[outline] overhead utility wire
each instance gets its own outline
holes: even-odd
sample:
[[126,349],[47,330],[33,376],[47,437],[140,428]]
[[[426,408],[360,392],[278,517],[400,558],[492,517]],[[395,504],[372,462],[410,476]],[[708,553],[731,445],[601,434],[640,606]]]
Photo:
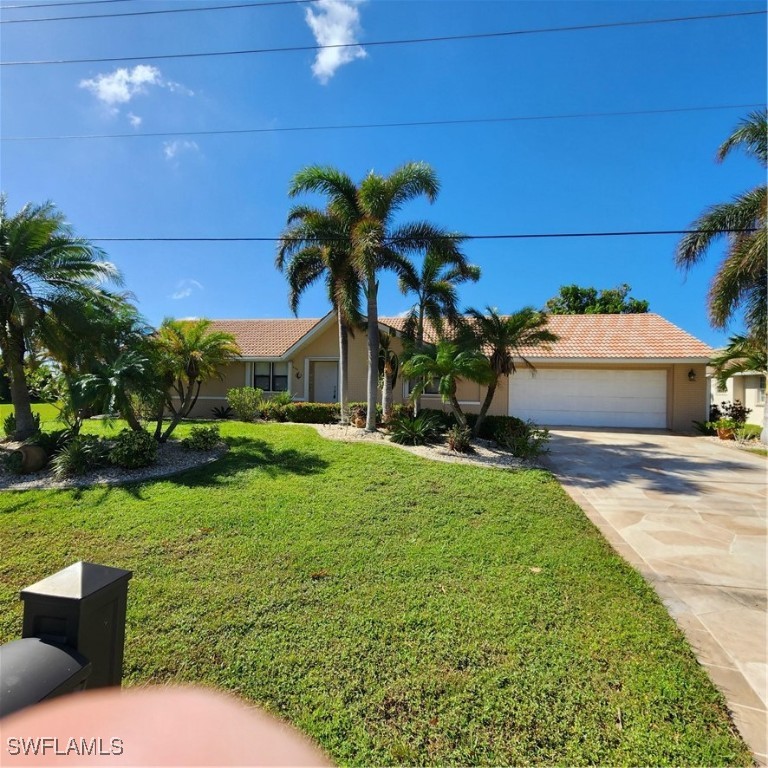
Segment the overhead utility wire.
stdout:
[[415,38],[323,45],[311,45],[229,51],[168,54],[159,54],[136,56],[0,62],[0,66],[23,66],[144,61],[166,59],[203,58],[271,53],[314,51],[330,49],[400,45],[480,39],[487,39],[564,32],[574,32],[615,28],[635,27],[662,24],[764,15],[768,10],[751,11],[633,21],[614,22],[561,27],[539,28],[498,32]]
[[[531,233],[464,235],[448,235],[440,237],[422,239],[438,241],[460,238],[462,241],[471,240],[550,239],[555,238],[615,237],[636,236],[679,235],[698,233],[698,230],[644,230],[638,231],[569,232],[563,233]],[[88,240],[95,242],[190,242],[283,242],[304,241],[300,238],[262,237],[93,237]],[[758,231],[754,228],[720,230],[724,233],[748,233]],[[343,238],[318,238],[317,242],[339,242]],[[398,242],[399,238],[386,238],[391,242]]]
[[73,0],[69,2],[62,2],[15,5],[6,5],[0,6],[0,11],[11,10],[24,10],[32,8],[40,8],[57,7],[72,6],[91,5],[112,3],[121,2],[129,2],[132,0]]
[[204,6],[188,8],[180,8],[143,11],[135,11],[107,14],[96,14],[56,17],[15,19],[1,20],[0,24],[14,24],[74,20],[84,20],[118,18],[167,14],[185,13],[250,8],[255,8],[271,6],[295,5],[318,2],[318,0],[268,0],[263,2],[213,6]]
[[0,141],[40,141],[164,137],[183,136],[239,135],[246,134],[366,129],[401,127],[414,127],[452,125],[491,124],[532,121],[559,120],[665,114],[756,108],[765,107],[763,103],[743,104],[627,111],[580,113],[484,118],[449,119],[425,121],[409,121],[382,123],[368,123],[258,128],[160,132],[42,136],[20,136],[0,137]]

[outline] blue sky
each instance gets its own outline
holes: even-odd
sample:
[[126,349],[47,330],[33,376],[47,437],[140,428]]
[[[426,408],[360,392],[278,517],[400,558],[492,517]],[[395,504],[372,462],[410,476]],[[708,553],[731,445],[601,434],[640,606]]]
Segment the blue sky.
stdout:
[[[760,2],[581,2],[322,0],[312,3],[102,19],[2,24],[2,61],[98,58],[302,46],[340,42],[360,43],[357,48],[234,56],[2,67],[0,170],[10,212],[29,201],[53,200],[84,237],[274,237],[281,232],[290,203],[286,193],[291,176],[307,164],[331,164],[360,180],[371,169],[385,175],[407,160],[425,160],[437,170],[443,189],[434,205],[416,202],[403,210],[402,220],[427,218],[452,230],[475,234],[682,229],[709,204],[723,201],[764,179],[758,163],[736,155],[719,165],[713,160],[717,147],[749,109],[476,124],[190,136],[183,132],[599,113],[765,103],[766,91],[766,16],[408,45],[366,46],[366,42],[763,10]],[[705,294],[721,250],[685,276],[673,267],[676,237],[469,241],[464,252],[484,273],[478,284],[461,289],[462,304],[511,311],[527,305],[539,306],[569,282],[606,288],[625,283],[655,311],[714,346],[727,336],[708,327]],[[145,316],[155,324],[165,317],[288,317],[285,280],[274,268],[274,243],[143,243],[102,243]],[[1,20],[226,5],[212,0],[140,0],[41,8],[6,8],[33,4],[6,0]],[[381,276],[381,314],[399,314],[410,306],[391,275]],[[300,306],[301,317],[322,316],[329,308],[322,288],[307,293]],[[116,134],[127,138],[16,142],[13,137]]]

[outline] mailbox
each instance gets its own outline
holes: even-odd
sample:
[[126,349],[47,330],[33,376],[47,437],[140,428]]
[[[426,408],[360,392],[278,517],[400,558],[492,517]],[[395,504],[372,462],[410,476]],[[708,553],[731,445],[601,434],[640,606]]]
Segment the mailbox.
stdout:
[[48,645],[67,646],[91,663],[91,672],[87,680],[87,689],[111,686],[121,686],[128,582],[132,575],[131,571],[85,562],[78,562],[22,590],[19,595],[24,604],[22,638],[36,638]]

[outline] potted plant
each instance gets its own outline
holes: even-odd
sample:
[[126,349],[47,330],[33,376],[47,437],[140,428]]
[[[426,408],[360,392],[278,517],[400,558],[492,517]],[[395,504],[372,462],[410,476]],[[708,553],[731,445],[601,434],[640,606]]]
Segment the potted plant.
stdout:
[[735,432],[739,425],[733,418],[721,417],[715,421],[706,423],[707,425],[716,431],[718,437],[722,440],[731,440],[735,439]]

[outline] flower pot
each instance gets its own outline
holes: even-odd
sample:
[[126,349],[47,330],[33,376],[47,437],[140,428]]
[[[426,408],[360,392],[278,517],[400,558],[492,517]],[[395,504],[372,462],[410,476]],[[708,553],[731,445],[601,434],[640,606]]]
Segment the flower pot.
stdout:
[[735,430],[732,428],[717,428],[717,434],[720,440],[735,440]]
[[364,428],[366,423],[366,419],[359,417],[352,419],[353,426],[360,428]]
[[20,472],[24,474],[36,472],[42,469],[46,464],[48,457],[47,453],[41,446],[35,445],[21,445],[14,453],[21,454]]

